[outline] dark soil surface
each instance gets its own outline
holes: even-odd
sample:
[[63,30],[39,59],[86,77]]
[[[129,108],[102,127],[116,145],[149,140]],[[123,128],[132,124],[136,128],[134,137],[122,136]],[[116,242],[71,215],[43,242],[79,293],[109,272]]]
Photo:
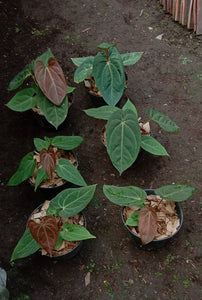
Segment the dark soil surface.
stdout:
[[[202,105],[202,39],[173,21],[170,15],[165,15],[157,0],[90,0],[70,1],[9,0],[0,2],[1,72],[1,121],[0,222],[0,267],[6,269],[8,276],[7,286],[10,292],[11,299],[55,300],[122,299],[184,299],[200,299],[201,295],[201,212],[200,207],[202,200],[200,188],[202,181],[202,123],[201,119]],[[93,55],[97,53],[96,46],[102,42],[118,42],[117,48],[121,52],[144,51],[141,60],[134,66],[127,67],[128,85],[123,102],[129,97],[136,106],[140,116],[146,121],[146,108],[153,107],[165,113],[178,124],[180,130],[176,135],[159,131],[158,126],[152,124],[152,133],[166,148],[171,157],[159,157],[147,154],[139,158],[121,177],[111,163],[104,147],[100,140],[100,134],[105,122],[89,118],[82,110],[95,107],[82,83],[78,85],[74,94],[74,102],[69,112],[67,121],[64,128],[56,133],[39,126],[31,112],[19,113],[9,110],[5,105],[16,92],[7,92],[8,83],[25,65],[50,48],[61,65],[69,85],[74,85],[73,74],[75,67],[71,61],[71,57]],[[98,183],[95,197],[86,210],[88,229],[98,238],[86,241],[80,253],[69,261],[56,261],[36,255],[17,261],[12,268],[9,263],[13,249],[24,231],[28,215],[43,201],[43,197],[36,192],[26,183],[16,187],[7,187],[6,183],[16,170],[20,160],[27,153],[33,150],[33,137],[55,136],[56,135],[81,135],[86,139],[77,150],[80,171],[88,184]],[[196,187],[196,192],[187,202],[183,203],[184,221],[181,230],[165,247],[155,251],[144,251],[135,247],[129,237],[121,221],[120,208],[110,203],[104,196],[102,189],[103,184],[126,185],[136,185],[145,188],[156,188],[170,183],[187,184]],[[90,284],[85,287],[85,276],[90,272]],[[156,39],[159,34],[163,34],[162,40]]]

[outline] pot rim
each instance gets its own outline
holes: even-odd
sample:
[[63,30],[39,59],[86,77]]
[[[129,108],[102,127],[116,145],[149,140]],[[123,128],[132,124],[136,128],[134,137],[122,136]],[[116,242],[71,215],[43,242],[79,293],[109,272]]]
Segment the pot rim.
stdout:
[[[49,187],[41,186],[40,185],[36,188],[38,189],[45,190],[57,190],[57,189],[62,187],[69,183],[69,181],[65,181],[63,184],[56,186]],[[78,168],[78,158],[75,152],[71,150],[63,150],[66,152],[71,152],[73,155],[76,161],[76,168]],[[35,184],[29,179],[31,178],[29,178],[27,179],[30,185],[34,188],[35,188]],[[33,152],[34,153],[36,150],[33,151]],[[61,148],[60,150],[62,150]]]
[[[52,258],[49,254],[41,255],[42,256],[48,257],[53,259],[56,258],[60,258],[65,256],[66,255],[71,256],[72,253],[73,255],[75,251],[76,253],[74,254],[76,254],[78,250],[79,251],[84,241],[85,240],[80,240],[78,244],[70,251],[65,253],[56,255],[52,255]],[[26,226],[27,229],[28,226],[28,221],[29,221],[31,217],[37,209],[41,209],[44,203],[43,203],[39,205],[32,211],[32,212],[29,216]],[[79,212],[79,214],[81,214],[83,216],[84,220],[85,228],[87,228],[87,222],[85,214],[84,215],[83,211]],[[41,248],[37,251],[38,253],[40,249],[43,249]]]
[[[183,219],[183,213],[182,209],[179,204],[178,202],[175,202],[177,213],[180,220],[180,224],[177,230],[171,235],[167,237],[160,239],[155,239],[153,240],[149,243],[147,244],[158,242],[165,241],[171,238],[177,234],[181,228],[182,227]],[[121,217],[124,225],[130,233],[132,235],[133,235],[140,240],[141,240],[139,235],[135,233],[130,229],[128,225],[125,224],[125,222],[123,214],[124,208],[127,206],[122,206],[121,213]],[[149,195],[151,194],[155,195],[154,189],[145,189],[144,191]],[[148,244],[144,245],[145,246]]]

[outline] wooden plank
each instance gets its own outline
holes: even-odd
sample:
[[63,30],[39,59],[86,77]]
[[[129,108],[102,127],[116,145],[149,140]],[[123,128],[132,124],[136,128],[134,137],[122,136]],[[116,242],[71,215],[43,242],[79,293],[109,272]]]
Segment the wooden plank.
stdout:
[[202,33],[202,0],[197,0],[197,26],[196,33],[197,35],[201,35]]
[[187,28],[189,29],[193,29],[194,25],[193,27],[193,0],[191,0],[190,3],[189,7],[188,16]]

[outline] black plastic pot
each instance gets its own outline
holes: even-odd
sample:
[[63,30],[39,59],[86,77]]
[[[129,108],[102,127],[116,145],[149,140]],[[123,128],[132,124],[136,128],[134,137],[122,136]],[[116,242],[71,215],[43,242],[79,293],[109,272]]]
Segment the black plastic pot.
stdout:
[[[90,97],[93,105],[95,107],[100,107],[106,105],[107,105],[107,104],[103,98],[103,97],[100,96],[94,93],[88,88],[86,87],[88,91]],[[121,101],[123,97],[123,94],[122,96],[118,102],[115,106],[119,107],[123,106],[121,104],[122,101]],[[128,78],[127,74],[125,73],[126,82],[125,85],[126,86]]]
[[[45,257],[52,259],[61,260],[66,260],[71,259],[73,257],[80,251],[83,245],[84,241],[83,240],[79,242],[75,248],[68,252],[63,254],[53,255],[51,256],[47,254],[45,255],[42,256]],[[40,204],[30,215],[28,219],[29,220],[34,213],[38,210],[40,211],[43,205],[44,204]],[[80,212],[84,218],[85,228],[87,227],[87,223],[86,218],[83,212]],[[41,255],[40,250],[36,253]]]
[[[62,184],[62,185],[51,187],[44,187],[39,185],[36,191],[39,195],[40,194],[39,198],[42,198],[46,200],[50,200],[55,197],[58,193],[67,188],[70,188],[74,186],[74,184],[70,182],[67,181]],[[76,161],[76,168],[78,168],[78,160],[76,154],[72,151],[65,151],[72,153]],[[33,188],[36,186],[28,179],[28,181]]]
[[[34,111],[33,110],[34,116],[37,122],[41,127],[46,129],[50,131],[58,131],[64,129],[65,126],[67,121],[68,115],[68,113],[66,119],[59,125],[57,129],[51,124],[46,120],[45,116],[38,113]],[[69,110],[72,105],[73,101],[73,95],[68,95],[68,99],[72,99],[68,102],[68,112],[69,114]]]
[[[183,222],[183,213],[181,208],[178,202],[176,202],[176,212],[180,219],[180,224],[176,232],[170,236],[167,237],[162,239],[154,240],[149,243],[145,245],[142,245],[141,241],[140,236],[134,233],[130,228],[130,227],[125,224],[125,221],[123,213],[125,207],[122,207],[121,213],[121,217],[124,224],[129,233],[132,240],[137,247],[141,249],[151,251],[151,250],[155,250],[164,246],[171,238],[177,234],[181,227]],[[155,195],[155,194],[154,190],[150,189],[146,189],[145,191],[147,194],[148,195]]]

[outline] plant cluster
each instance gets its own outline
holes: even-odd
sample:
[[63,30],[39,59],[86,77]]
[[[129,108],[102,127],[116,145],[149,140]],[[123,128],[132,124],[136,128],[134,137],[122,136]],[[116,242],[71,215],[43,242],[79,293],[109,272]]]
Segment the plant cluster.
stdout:
[[[30,152],[23,157],[16,172],[14,174],[10,179],[7,185],[10,186],[15,186],[26,180],[31,178],[34,173],[35,183],[35,190],[44,181],[48,179],[50,181],[55,173],[61,178],[76,185],[82,186],[86,186],[85,181],[77,169],[65,156],[65,152],[61,150],[72,150],[79,146],[83,140],[83,138],[79,136],[57,136],[52,138],[45,137],[44,140],[38,138],[34,138],[34,144],[36,148],[36,151]],[[38,153],[38,156],[35,154]]]
[[[37,251],[41,248],[45,250],[50,256],[57,253],[60,248],[63,241],[79,241],[96,237],[89,233],[85,227],[70,222],[70,218],[81,212],[86,207],[93,197],[96,186],[94,185],[89,186],[78,188],[72,188],[64,190],[60,193],[48,203],[48,207],[44,207],[44,213],[38,217],[38,222],[34,219],[30,218],[28,222],[27,228],[15,248],[11,257],[11,261],[29,256]],[[85,225],[83,220],[81,225]]]
[[[169,155],[164,147],[154,138],[150,135],[143,133],[138,118],[138,114],[136,109],[132,102],[129,99],[121,109],[117,107],[111,106],[105,106],[84,110],[86,114],[94,118],[100,119],[107,120],[106,134],[107,150],[112,163],[119,172],[120,174],[127,169],[134,163],[138,156],[140,148],[155,155],[167,156]],[[149,108],[147,111],[148,116],[155,122],[164,130],[168,132],[176,132],[180,129],[172,120],[162,113],[153,108]]]
[[[104,185],[103,187],[103,191],[106,197],[112,202],[121,206],[128,207],[132,208],[129,216],[125,224],[129,226],[137,227],[137,232],[140,236],[143,245],[150,243],[153,240],[162,233],[161,230],[162,228],[167,230],[167,225],[165,220],[170,214],[172,217],[170,228],[173,224],[174,229],[168,236],[177,230],[180,224],[178,222],[175,226],[175,221],[179,222],[177,215],[175,215],[175,202],[181,202],[187,200],[193,193],[195,189],[191,187],[183,185],[167,185],[154,190],[154,195],[158,196],[160,197],[151,197],[150,199],[145,190],[135,186],[131,186],[121,187],[116,186]],[[154,203],[150,204],[153,200]],[[169,206],[166,207],[167,203]]]
[[94,76],[95,84],[102,96],[105,101],[108,105],[116,105],[120,99],[123,94],[126,80],[126,78],[124,70],[124,66],[129,66],[135,64],[142,56],[143,52],[136,52],[120,54],[114,44],[102,43],[97,48],[105,52],[98,52],[96,56],[82,57],[76,58],[72,58],[73,63],[77,66],[77,68],[74,74],[74,80],[76,83],[80,83],[90,76]]
[[[33,212],[28,221],[26,230],[13,251],[11,261],[28,256],[41,249],[42,253],[51,256],[57,255],[63,249],[72,246],[66,243],[74,242],[73,248],[77,246],[80,241],[96,237],[87,232],[85,219],[82,215],[82,211],[92,199],[97,185],[88,186],[75,165],[76,159],[71,160],[71,151],[80,145],[83,140],[81,136],[56,136],[54,137],[34,138],[35,151],[29,153],[23,157],[17,170],[9,180],[8,186],[15,186],[27,180],[33,183],[36,189],[45,185],[50,187],[59,179],[60,184],[66,181],[70,182],[81,187],[66,189],[56,195],[51,201],[47,201]],[[136,52],[120,54],[114,44],[101,43],[97,48],[101,51],[95,56],[72,58],[73,63],[77,66],[74,76],[74,82],[79,83],[87,79],[93,82],[95,88],[103,98],[107,105],[101,107],[84,110],[87,115],[94,118],[106,120],[106,148],[113,165],[119,171],[120,175],[133,164],[142,149],[155,155],[168,156],[166,149],[151,135],[149,122],[143,123],[139,117],[135,106],[129,99],[121,109],[116,106],[123,94],[126,81],[126,74],[123,67],[135,64],[142,56],[143,52]],[[25,67],[9,84],[8,90],[12,91],[22,86],[21,90],[17,92],[7,105],[12,110],[22,112],[30,109],[44,116],[48,122],[56,128],[65,121],[68,111],[68,94],[72,93],[74,88],[68,87],[62,69],[49,48],[48,50]],[[164,215],[168,216],[167,210],[171,210],[171,215],[175,222],[175,232],[179,226],[175,209],[175,203],[188,199],[194,193],[194,188],[181,185],[169,185],[153,190],[155,196],[149,197],[146,191],[134,186],[121,187],[117,186],[103,185],[103,191],[106,197],[113,203],[124,206],[124,223],[132,228],[140,237],[143,244],[147,244],[159,237],[159,231],[165,230],[167,225],[159,216],[163,207]],[[168,132],[176,132],[180,129],[170,118],[153,108],[148,108],[147,113],[150,119],[155,122],[164,130]],[[33,80],[27,82],[27,86],[23,89],[23,82],[29,78]],[[167,229],[168,235],[172,235],[171,231]]]
[[51,124],[57,129],[60,124],[64,121],[67,115],[68,111],[68,94],[72,92],[75,89],[71,87],[67,87],[66,80],[63,73],[62,69],[60,65],[54,56],[50,49],[49,49],[35,60],[31,61],[24,69],[13,78],[9,84],[8,91],[12,91],[20,87],[27,78],[31,78],[32,80],[28,82],[29,88],[24,88],[17,92],[11,100],[7,103],[7,107],[15,111],[22,112],[26,111],[30,109],[36,110],[40,114],[44,115],[47,121]]

